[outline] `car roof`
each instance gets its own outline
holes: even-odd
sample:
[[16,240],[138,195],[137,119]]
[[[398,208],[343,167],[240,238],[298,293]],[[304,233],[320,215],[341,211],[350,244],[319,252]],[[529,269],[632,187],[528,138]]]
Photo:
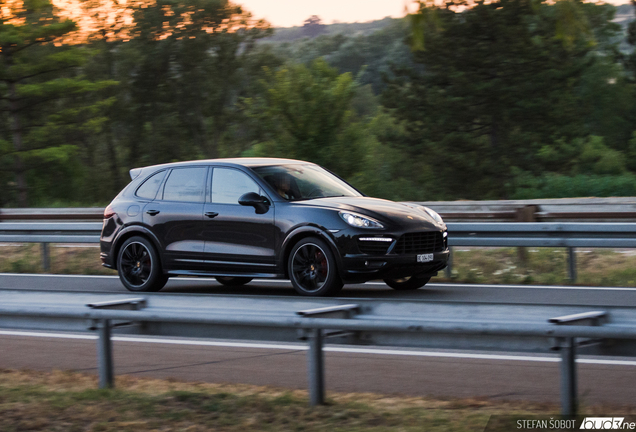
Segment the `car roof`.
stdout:
[[259,166],[299,164],[313,164],[313,163],[304,161],[281,158],[221,158],[217,159],[197,160],[169,163],[150,166],[140,168],[144,169],[148,168],[171,167],[207,164],[232,165],[238,165],[250,167]]

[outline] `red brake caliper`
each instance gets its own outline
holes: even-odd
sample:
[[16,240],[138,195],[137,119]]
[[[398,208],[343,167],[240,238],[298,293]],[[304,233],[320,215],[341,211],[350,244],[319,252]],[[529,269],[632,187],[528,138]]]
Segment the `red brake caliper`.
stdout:
[[326,278],[328,274],[328,267],[326,257],[320,251],[316,251],[316,260],[320,262],[321,267],[320,271],[323,278]]

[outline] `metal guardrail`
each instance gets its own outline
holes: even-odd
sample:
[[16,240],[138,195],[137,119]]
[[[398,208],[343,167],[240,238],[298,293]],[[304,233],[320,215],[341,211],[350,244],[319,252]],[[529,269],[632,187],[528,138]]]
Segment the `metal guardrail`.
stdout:
[[[585,221],[594,222],[636,222],[636,198],[631,197],[623,198],[579,198],[520,200],[473,201],[438,201],[416,202],[436,210],[447,222],[560,222],[581,222]],[[21,221],[102,221],[104,208],[93,207],[89,208],[0,208],[0,222]]]
[[[581,247],[604,248],[636,248],[636,223],[506,223],[462,223],[452,222],[447,224],[449,232],[449,246],[519,247],[564,247],[568,249],[568,273],[571,280],[576,281],[576,264],[574,248]],[[46,272],[50,270],[49,243],[99,243],[99,239],[102,223],[93,222],[83,223],[4,223],[0,224],[0,242],[33,242],[42,244],[43,266]],[[452,267],[452,258],[446,271],[449,277]]]
[[0,290],[0,328],[60,331],[78,331],[97,330],[100,387],[112,387],[114,372],[111,335],[113,331],[156,336],[218,338],[283,341],[308,341],[308,374],[311,405],[324,403],[324,363],[323,348],[326,337],[335,343],[398,347],[443,348],[531,352],[559,351],[562,359],[561,392],[563,414],[570,415],[576,413],[576,352],[585,350],[598,355],[636,355],[636,308],[608,307],[601,311],[590,311],[584,306],[531,305],[394,301],[390,300],[357,300],[355,304],[342,304],[343,300],[245,296],[152,294],[139,298],[129,298],[123,295]]

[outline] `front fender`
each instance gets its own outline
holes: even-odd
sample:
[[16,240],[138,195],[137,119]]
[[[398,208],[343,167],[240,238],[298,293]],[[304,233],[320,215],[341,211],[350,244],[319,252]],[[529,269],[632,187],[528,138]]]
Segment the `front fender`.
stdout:
[[287,261],[292,248],[301,239],[314,236],[324,240],[329,246],[335,258],[341,277],[344,276],[342,259],[334,238],[333,234],[324,228],[314,225],[305,225],[292,229],[287,235],[283,241],[280,249],[282,252],[278,257],[278,266],[287,277],[289,277],[287,270]]

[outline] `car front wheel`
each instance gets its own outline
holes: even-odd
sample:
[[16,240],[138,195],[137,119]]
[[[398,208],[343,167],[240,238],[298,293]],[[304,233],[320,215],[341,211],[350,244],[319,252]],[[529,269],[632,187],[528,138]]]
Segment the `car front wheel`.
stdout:
[[337,266],[335,258],[330,248],[324,241],[313,237],[300,240],[292,249],[289,256],[288,265],[288,273],[293,286],[299,294],[310,296],[326,296],[335,294],[342,288],[343,284],[338,274]]
[[384,282],[390,287],[396,290],[414,290],[422,287],[430,281],[430,277],[418,277],[413,276],[409,277],[395,279],[384,279]]
[[126,240],[119,251],[117,263],[117,267],[120,279],[123,285],[130,291],[143,292],[151,292],[158,291],[164,287],[169,277],[164,275],[162,271],[158,254],[154,246],[148,239],[139,236],[135,236]]

